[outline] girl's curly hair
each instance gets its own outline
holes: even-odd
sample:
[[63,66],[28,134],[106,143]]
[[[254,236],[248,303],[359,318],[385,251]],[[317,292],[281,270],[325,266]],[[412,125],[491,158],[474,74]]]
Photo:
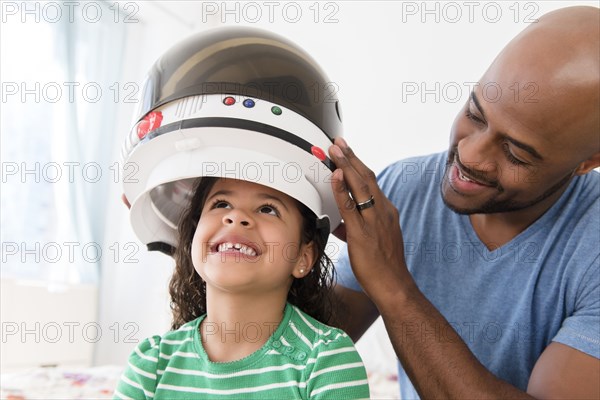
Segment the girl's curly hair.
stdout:
[[[191,257],[191,250],[192,240],[203,208],[210,191],[219,178],[198,178],[195,183],[191,202],[189,207],[182,215],[178,225],[178,246],[174,254],[176,265],[169,286],[169,290],[171,297],[171,308],[173,315],[171,327],[174,331],[185,323],[197,318],[206,313],[206,284],[195,270]],[[331,296],[334,279],[334,270],[333,263],[325,253],[325,249],[327,242],[326,235],[322,235],[318,228],[316,215],[302,203],[295,201],[302,216],[301,239],[303,244],[313,241],[317,253],[317,257],[312,269],[307,275],[300,279],[294,279],[288,294],[287,301],[313,317],[326,324],[331,322],[333,312]]]

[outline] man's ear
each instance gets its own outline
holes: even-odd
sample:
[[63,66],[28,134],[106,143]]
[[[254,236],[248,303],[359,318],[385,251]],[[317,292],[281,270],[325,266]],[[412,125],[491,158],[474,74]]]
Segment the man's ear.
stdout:
[[309,243],[302,245],[298,256],[298,260],[292,274],[294,277],[300,279],[307,275],[312,269],[316,261],[317,251],[314,240]]
[[598,152],[591,157],[587,160],[581,163],[576,169],[574,173],[574,175],[579,175],[577,176],[583,175],[600,166],[600,152]]

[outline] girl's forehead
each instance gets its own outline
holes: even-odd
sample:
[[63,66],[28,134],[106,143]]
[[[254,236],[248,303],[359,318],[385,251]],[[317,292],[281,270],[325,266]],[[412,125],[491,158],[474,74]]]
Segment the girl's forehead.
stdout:
[[292,198],[284,193],[270,187],[260,184],[248,181],[226,178],[220,178],[214,184],[209,193],[209,197],[218,192],[234,196],[257,196],[264,197],[266,196],[275,198],[285,203],[291,203],[295,202]]
[[266,186],[256,183],[248,181],[240,180],[229,178],[219,178],[213,186],[211,191],[218,191],[223,189],[234,192],[250,190],[253,191],[262,191],[269,192],[274,190]]

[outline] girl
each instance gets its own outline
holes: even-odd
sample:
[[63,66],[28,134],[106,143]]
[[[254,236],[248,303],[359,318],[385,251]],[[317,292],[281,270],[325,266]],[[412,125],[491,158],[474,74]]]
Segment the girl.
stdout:
[[178,224],[179,244],[175,253],[176,267],[170,285],[173,315],[172,330],[161,337],[154,336],[140,343],[129,358],[129,364],[115,392],[115,398],[201,399],[352,399],[369,397],[366,373],[360,357],[348,336],[340,330],[326,325],[332,313],[329,297],[332,280],[332,263],[324,253],[327,237],[317,227],[316,215],[296,199],[269,187],[246,181],[223,178],[200,178],[195,185],[191,202]]

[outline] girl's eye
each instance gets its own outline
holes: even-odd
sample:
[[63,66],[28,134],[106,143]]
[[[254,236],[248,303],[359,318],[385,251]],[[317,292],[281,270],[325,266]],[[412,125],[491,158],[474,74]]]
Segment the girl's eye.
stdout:
[[279,213],[276,207],[272,205],[264,205],[259,208],[259,212],[262,213],[271,214],[269,215],[279,216]]
[[230,207],[229,203],[223,200],[215,200],[211,208],[215,209],[216,208],[226,208]]

